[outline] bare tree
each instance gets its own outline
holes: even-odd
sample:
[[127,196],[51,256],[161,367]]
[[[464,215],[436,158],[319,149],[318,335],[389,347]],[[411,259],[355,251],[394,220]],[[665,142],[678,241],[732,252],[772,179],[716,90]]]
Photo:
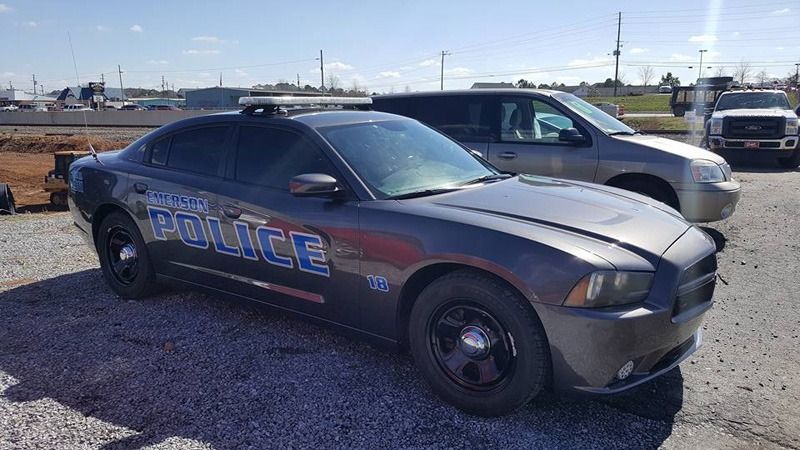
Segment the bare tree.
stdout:
[[650,66],[643,66],[639,68],[639,74],[642,84],[643,90],[642,88],[643,93],[645,89],[648,86],[655,76],[654,69]]
[[768,75],[766,71],[762,69],[756,76],[757,81],[758,79],[759,86],[763,87],[765,85],[768,78]]
[[340,88],[341,82],[341,81],[338,75],[332,73],[327,76],[327,89],[332,92],[333,92]]
[[743,85],[749,79],[752,74],[752,69],[751,64],[742,60],[735,68],[733,78]]
[[721,77],[726,76],[725,69],[725,67],[723,66],[718,66],[715,72],[715,76],[717,77]]

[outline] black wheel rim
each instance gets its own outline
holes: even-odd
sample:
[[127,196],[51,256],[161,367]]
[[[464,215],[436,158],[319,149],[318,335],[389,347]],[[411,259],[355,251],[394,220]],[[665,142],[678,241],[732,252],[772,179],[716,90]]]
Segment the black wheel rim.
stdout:
[[516,358],[512,337],[498,320],[483,307],[464,301],[459,301],[440,307],[432,317],[428,332],[433,356],[443,373],[463,388],[476,391],[485,391],[494,389],[503,384],[513,370]]
[[138,254],[135,242],[129,232],[123,228],[119,227],[115,227],[109,231],[107,243],[106,247],[108,260],[110,264],[111,271],[117,281],[121,284],[128,285],[134,282],[138,273]]

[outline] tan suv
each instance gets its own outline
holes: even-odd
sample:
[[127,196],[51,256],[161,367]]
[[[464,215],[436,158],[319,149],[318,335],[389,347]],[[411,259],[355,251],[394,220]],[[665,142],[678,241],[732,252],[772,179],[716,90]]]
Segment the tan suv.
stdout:
[[571,94],[557,91],[520,89],[483,89],[384,95],[373,97],[373,109],[409,116],[436,128],[475,151],[502,170],[586,181],[618,187],[649,196],[678,210],[688,220],[695,222],[708,222],[726,219],[732,215],[740,196],[740,184],[732,179],[730,166],[721,156],[703,149],[673,140],[641,134],[592,105]]

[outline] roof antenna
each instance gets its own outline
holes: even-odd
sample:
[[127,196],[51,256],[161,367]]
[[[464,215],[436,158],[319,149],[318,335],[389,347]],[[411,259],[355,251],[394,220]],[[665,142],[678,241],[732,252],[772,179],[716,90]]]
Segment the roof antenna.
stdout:
[[[98,164],[102,165],[102,163],[99,159],[96,151],[92,145],[90,141],[88,129],[88,123],[85,109],[82,110],[84,125],[84,133],[87,140],[88,148],[92,156]],[[81,97],[80,90],[82,90],[80,83],[80,79],[73,47],[70,32],[67,32],[68,36],[68,40],[71,52],[72,59],[76,77],[77,87],[79,90],[79,98]]]

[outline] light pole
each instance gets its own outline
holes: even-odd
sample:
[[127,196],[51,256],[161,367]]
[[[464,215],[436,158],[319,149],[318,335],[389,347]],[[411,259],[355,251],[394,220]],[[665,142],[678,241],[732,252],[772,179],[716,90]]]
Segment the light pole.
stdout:
[[699,50],[700,56],[699,71],[698,75],[698,79],[702,77],[702,69],[703,53],[707,52],[709,50],[705,49],[701,49]]
[[800,73],[800,63],[795,63],[796,68],[795,83],[795,88],[797,89],[800,84],[800,77],[799,79]]

